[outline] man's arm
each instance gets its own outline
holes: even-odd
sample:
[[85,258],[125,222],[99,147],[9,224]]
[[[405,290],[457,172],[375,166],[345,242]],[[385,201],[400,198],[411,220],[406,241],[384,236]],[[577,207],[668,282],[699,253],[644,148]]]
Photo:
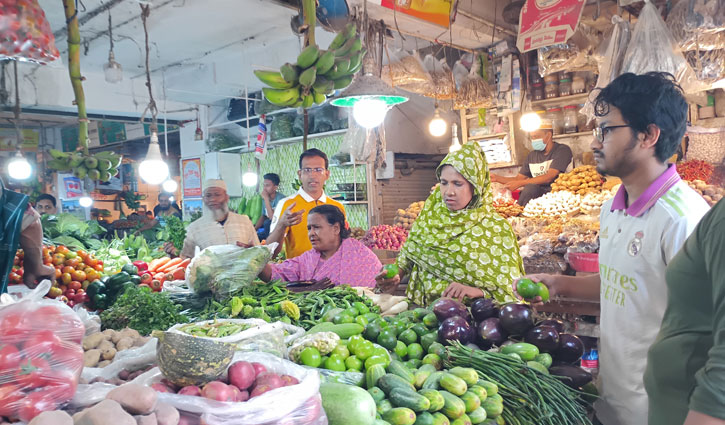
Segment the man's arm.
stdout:
[[527,178],[524,180],[526,184],[535,184],[540,185],[552,183],[557,178],[560,173],[560,170],[550,167],[547,173],[537,177]]
[[522,181],[527,179],[528,178],[524,175],[519,173],[517,176],[512,177],[508,177],[502,176],[495,174],[491,174],[491,180],[494,182],[499,183],[503,183],[503,184],[515,181]]
[[257,222],[254,227],[255,227],[255,230],[257,230],[263,227],[265,219],[267,218],[266,216],[262,215]]
[[36,285],[36,280],[48,279],[55,282],[55,272],[54,268],[43,264],[42,257],[43,233],[42,227],[39,216],[35,210],[31,209],[27,214],[32,214],[32,219],[28,218],[31,222],[21,230],[19,244],[24,252],[24,266],[25,272],[23,276],[23,280],[26,286],[33,289]]
[[[537,282],[543,282],[549,289],[551,297],[558,296],[582,300],[599,301],[600,297],[600,290],[601,282],[599,274],[595,274],[586,276],[571,276],[543,274],[533,274],[531,275],[523,276]],[[513,284],[515,292],[518,280]]]
[[271,204],[271,200],[272,201],[268,195],[263,195],[262,197],[264,202],[265,208],[265,212],[264,216],[269,217],[267,218],[273,217],[275,212]]

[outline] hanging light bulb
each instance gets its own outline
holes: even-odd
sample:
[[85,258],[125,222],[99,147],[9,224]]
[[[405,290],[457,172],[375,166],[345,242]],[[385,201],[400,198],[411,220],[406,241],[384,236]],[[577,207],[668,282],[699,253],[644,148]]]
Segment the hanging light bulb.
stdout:
[[197,127],[196,127],[194,140],[197,141],[203,141],[204,139],[204,135],[202,130],[200,126],[200,119],[198,105],[197,107]]
[[388,108],[384,101],[373,98],[367,98],[356,102],[353,108],[353,116],[356,122],[363,127],[369,129],[379,126],[384,121]]
[[437,105],[434,114],[434,116],[429,123],[428,129],[430,134],[435,137],[440,137],[444,135],[447,129],[447,123],[440,115]]
[[9,162],[7,167],[9,176],[13,179],[18,180],[25,180],[29,178],[31,174],[32,168],[30,164],[27,160],[22,154],[20,150],[18,150],[13,158]]
[[113,46],[112,25],[110,9],[109,10],[108,23],[109,25],[108,30],[109,34],[110,46],[109,52],[108,61],[104,66],[104,72],[105,80],[110,83],[117,83],[123,80],[123,72],[122,67],[119,63],[115,61],[115,56],[113,50]]
[[171,179],[167,179],[169,180],[164,181],[162,185],[162,190],[163,188],[164,192],[170,193],[174,193],[177,189],[178,188],[178,184],[175,180]]
[[167,164],[163,160],[161,155],[157,132],[153,131],[151,135],[149,148],[146,157],[139,166],[139,173],[142,179],[148,184],[157,185],[165,181],[169,175],[169,169]]
[[455,152],[461,149],[462,146],[458,138],[457,131],[457,124],[453,123],[451,126],[452,137],[452,141],[451,145],[449,149],[449,152]]
[[251,171],[247,171],[249,172],[244,173],[242,177],[242,182],[244,186],[251,187],[256,185],[258,181],[258,177],[257,174]]
[[87,192],[84,192],[83,196],[79,198],[79,202],[80,206],[87,208],[92,206],[93,204],[93,199],[89,196]]
[[353,117],[358,124],[366,128],[372,128],[382,124],[389,108],[400,103],[406,102],[408,98],[395,93],[394,89],[377,77],[369,73],[363,75],[357,74],[351,85],[346,88],[339,98],[334,99],[330,103],[335,106],[342,107],[353,107]]
[[535,131],[540,128],[542,120],[538,113],[534,112],[527,112],[521,116],[520,122],[522,131],[531,132]]

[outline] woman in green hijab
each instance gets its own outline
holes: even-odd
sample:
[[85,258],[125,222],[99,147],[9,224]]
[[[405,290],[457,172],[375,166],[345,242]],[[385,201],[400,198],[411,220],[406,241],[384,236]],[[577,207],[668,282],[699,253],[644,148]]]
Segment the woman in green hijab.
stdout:
[[477,143],[466,143],[458,152],[449,153],[436,170],[440,184],[429,197],[398,257],[399,275],[386,280],[383,273],[376,278],[378,287],[384,292],[393,292],[404,275],[409,274],[410,278],[407,289],[407,296],[413,303],[426,306],[442,296],[461,300],[486,296],[502,302],[516,301],[510,282],[523,275],[523,265],[515,235],[509,223],[496,212],[492,205],[493,199],[488,165],[484,155]]

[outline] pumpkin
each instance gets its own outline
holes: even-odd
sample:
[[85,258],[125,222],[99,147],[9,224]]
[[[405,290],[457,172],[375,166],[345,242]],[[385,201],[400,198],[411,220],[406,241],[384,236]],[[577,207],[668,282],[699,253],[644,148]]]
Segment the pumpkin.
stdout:
[[226,370],[230,364],[236,347],[232,344],[192,336],[179,333],[154,331],[153,336],[159,339],[157,347],[157,363],[162,373],[170,382],[181,387],[193,385],[200,386],[218,379]]

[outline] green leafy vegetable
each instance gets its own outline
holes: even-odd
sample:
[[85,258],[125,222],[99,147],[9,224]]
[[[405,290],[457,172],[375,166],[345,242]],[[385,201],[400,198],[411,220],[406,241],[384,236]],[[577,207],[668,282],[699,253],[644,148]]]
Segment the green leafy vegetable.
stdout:
[[118,330],[128,327],[136,330],[143,335],[148,335],[154,330],[165,330],[178,323],[188,323],[188,318],[179,311],[180,307],[172,302],[166,294],[161,292],[153,292],[149,289],[136,286],[131,286],[118,298],[114,305],[101,313],[102,326],[106,329],[113,329]]
[[169,235],[169,241],[172,242],[175,247],[180,248],[183,246],[186,235],[186,230],[183,222],[177,217],[172,215],[165,218],[166,222],[166,230]]

